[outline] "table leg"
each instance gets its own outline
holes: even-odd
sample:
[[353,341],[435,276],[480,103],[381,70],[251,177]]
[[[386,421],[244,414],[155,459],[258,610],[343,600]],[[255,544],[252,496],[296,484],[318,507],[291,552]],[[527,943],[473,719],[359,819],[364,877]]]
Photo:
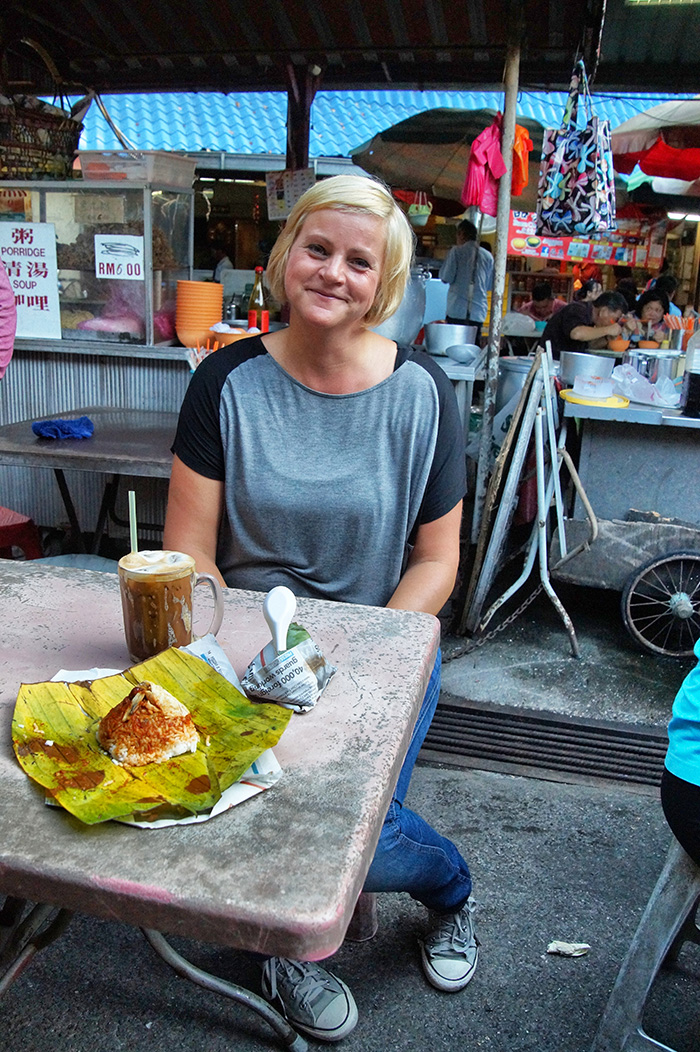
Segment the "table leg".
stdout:
[[119,486],[120,476],[117,474],[113,474],[111,481],[106,482],[103,494],[93,537],[91,553],[97,555],[99,551],[100,544],[106,523],[108,515],[111,515],[115,507]]
[[28,914],[24,917],[25,909],[28,903],[23,900],[7,898],[0,914],[0,967],[5,969],[0,976],[0,997],[4,995],[12,984],[32,961],[36,953],[57,939],[66,929],[72,917],[71,911],[44,904],[32,905]]
[[63,470],[58,468],[54,468],[54,472],[63,501],[69,520],[74,540],[77,545],[81,554],[87,553],[82,532],[80,526],[70,493],[66,482]]
[[286,1047],[295,1052],[309,1052],[307,1043],[274,1008],[261,997],[246,989],[215,976],[194,966],[174,950],[160,932],[150,929],[141,928],[144,936],[158,955],[181,976],[210,991],[230,998],[246,1005],[261,1016],[277,1033]]
[[368,893],[362,892],[359,897],[346,933],[346,939],[355,942],[369,941],[375,936],[378,929],[378,922],[376,893]]

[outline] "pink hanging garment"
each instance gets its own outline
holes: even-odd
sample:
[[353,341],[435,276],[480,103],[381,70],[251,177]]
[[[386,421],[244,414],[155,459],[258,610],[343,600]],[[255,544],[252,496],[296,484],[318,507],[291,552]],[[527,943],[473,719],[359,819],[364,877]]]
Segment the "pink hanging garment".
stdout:
[[498,113],[493,123],[482,132],[472,143],[465,181],[460,200],[466,207],[476,205],[483,214],[497,216],[498,180],[505,174],[506,168],[500,148],[501,136],[502,114]]

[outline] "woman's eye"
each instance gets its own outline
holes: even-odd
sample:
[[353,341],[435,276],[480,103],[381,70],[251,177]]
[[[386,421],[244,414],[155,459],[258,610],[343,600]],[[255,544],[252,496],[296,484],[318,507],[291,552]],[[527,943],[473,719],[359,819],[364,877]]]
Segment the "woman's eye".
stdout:
[[361,269],[366,269],[370,267],[369,263],[366,259],[360,258],[356,258],[351,261],[353,266],[355,266]]
[[307,247],[309,251],[317,255],[325,255],[325,251],[324,247],[316,243],[310,243]]

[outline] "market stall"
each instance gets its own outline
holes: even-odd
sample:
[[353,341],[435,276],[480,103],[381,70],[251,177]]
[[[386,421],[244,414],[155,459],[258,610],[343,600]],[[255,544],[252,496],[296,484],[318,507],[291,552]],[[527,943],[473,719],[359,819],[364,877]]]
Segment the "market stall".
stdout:
[[[178,157],[151,154],[109,155],[84,158],[84,177],[80,180],[44,180],[2,183],[0,193],[0,253],[15,291],[18,310],[18,329],[12,366],[3,381],[0,424],[49,418],[85,405],[177,411],[189,381],[190,367],[174,331],[177,280],[190,278],[192,262],[194,163]],[[62,522],[62,504],[50,470],[30,476],[19,468],[0,468],[3,504],[21,508],[44,526]],[[75,479],[76,501],[90,520],[99,504],[102,480],[83,475]],[[164,485],[142,487],[145,520],[162,521]]]

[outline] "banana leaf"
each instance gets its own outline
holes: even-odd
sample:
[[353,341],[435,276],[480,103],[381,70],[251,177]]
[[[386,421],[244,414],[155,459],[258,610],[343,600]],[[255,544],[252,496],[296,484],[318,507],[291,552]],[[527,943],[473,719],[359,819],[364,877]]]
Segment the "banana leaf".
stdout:
[[[266,749],[276,745],[292,714],[276,704],[253,703],[206,662],[174,647],[122,673],[89,682],[49,682],[21,685],[12,721],[13,745],[18,761],[27,775],[41,785],[54,800],[87,825],[136,814],[142,817],[155,812],[186,815],[208,811],[220,797]],[[95,733],[102,717],[144,679],[160,684],[188,708],[200,737],[196,752],[172,758],[164,763],[132,767],[118,765],[99,746]]]

